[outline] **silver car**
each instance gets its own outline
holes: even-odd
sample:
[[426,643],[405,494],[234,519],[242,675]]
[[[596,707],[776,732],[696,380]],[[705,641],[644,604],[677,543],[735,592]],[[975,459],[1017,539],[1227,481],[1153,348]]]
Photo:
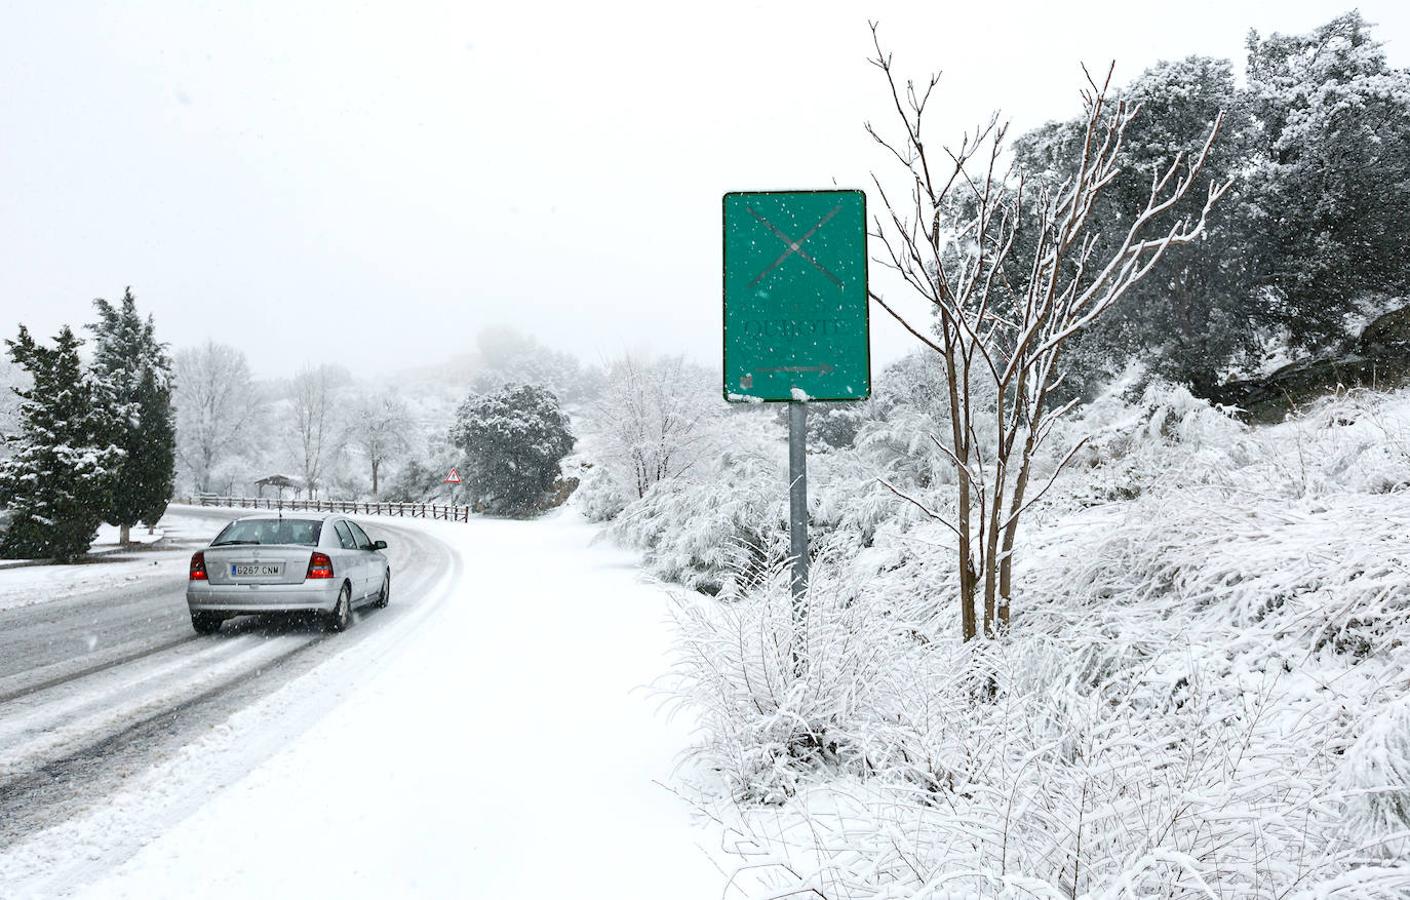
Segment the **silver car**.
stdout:
[[356,522],[336,514],[264,515],[244,517],[228,524],[208,547],[192,555],[186,595],[193,627],[199,634],[215,633],[225,619],[247,614],[314,612],[322,616],[328,629],[341,632],[351,625],[353,608],[366,604],[384,608],[390,600],[390,568],[383,552],[387,542],[371,540]]

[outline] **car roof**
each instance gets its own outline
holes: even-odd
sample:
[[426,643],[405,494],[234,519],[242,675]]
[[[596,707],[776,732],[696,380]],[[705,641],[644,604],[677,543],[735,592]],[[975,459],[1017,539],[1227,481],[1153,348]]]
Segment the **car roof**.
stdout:
[[267,520],[283,518],[294,520],[310,520],[322,522],[332,518],[339,518],[344,517],[344,513],[328,512],[312,512],[271,510],[260,514],[254,514],[240,517],[234,521]]

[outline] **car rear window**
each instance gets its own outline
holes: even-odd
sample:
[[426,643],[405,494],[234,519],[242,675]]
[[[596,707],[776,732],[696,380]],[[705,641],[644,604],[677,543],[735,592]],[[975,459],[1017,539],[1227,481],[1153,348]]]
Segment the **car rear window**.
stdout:
[[212,546],[235,544],[276,544],[318,546],[321,530],[321,521],[289,518],[271,518],[267,519],[247,519],[231,523],[212,541]]

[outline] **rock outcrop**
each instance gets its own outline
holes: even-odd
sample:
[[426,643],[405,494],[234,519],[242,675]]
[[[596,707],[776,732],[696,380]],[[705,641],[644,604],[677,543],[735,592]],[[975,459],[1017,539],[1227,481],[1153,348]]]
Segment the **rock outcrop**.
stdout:
[[1361,387],[1394,388],[1410,383],[1410,305],[1384,314],[1373,321],[1343,351],[1291,363],[1261,378],[1230,382],[1217,388],[1210,398],[1213,402],[1238,408],[1247,420],[1264,423],[1280,421],[1291,411],[1304,404],[1339,390]]

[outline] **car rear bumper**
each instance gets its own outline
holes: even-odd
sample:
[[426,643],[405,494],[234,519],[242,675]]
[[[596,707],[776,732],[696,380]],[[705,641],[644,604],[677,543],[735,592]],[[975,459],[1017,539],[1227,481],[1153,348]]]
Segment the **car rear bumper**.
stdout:
[[187,600],[190,611],[247,614],[269,612],[330,611],[334,609],[343,581],[338,579],[319,579],[291,585],[279,584],[249,585],[214,585],[198,582],[188,583]]

